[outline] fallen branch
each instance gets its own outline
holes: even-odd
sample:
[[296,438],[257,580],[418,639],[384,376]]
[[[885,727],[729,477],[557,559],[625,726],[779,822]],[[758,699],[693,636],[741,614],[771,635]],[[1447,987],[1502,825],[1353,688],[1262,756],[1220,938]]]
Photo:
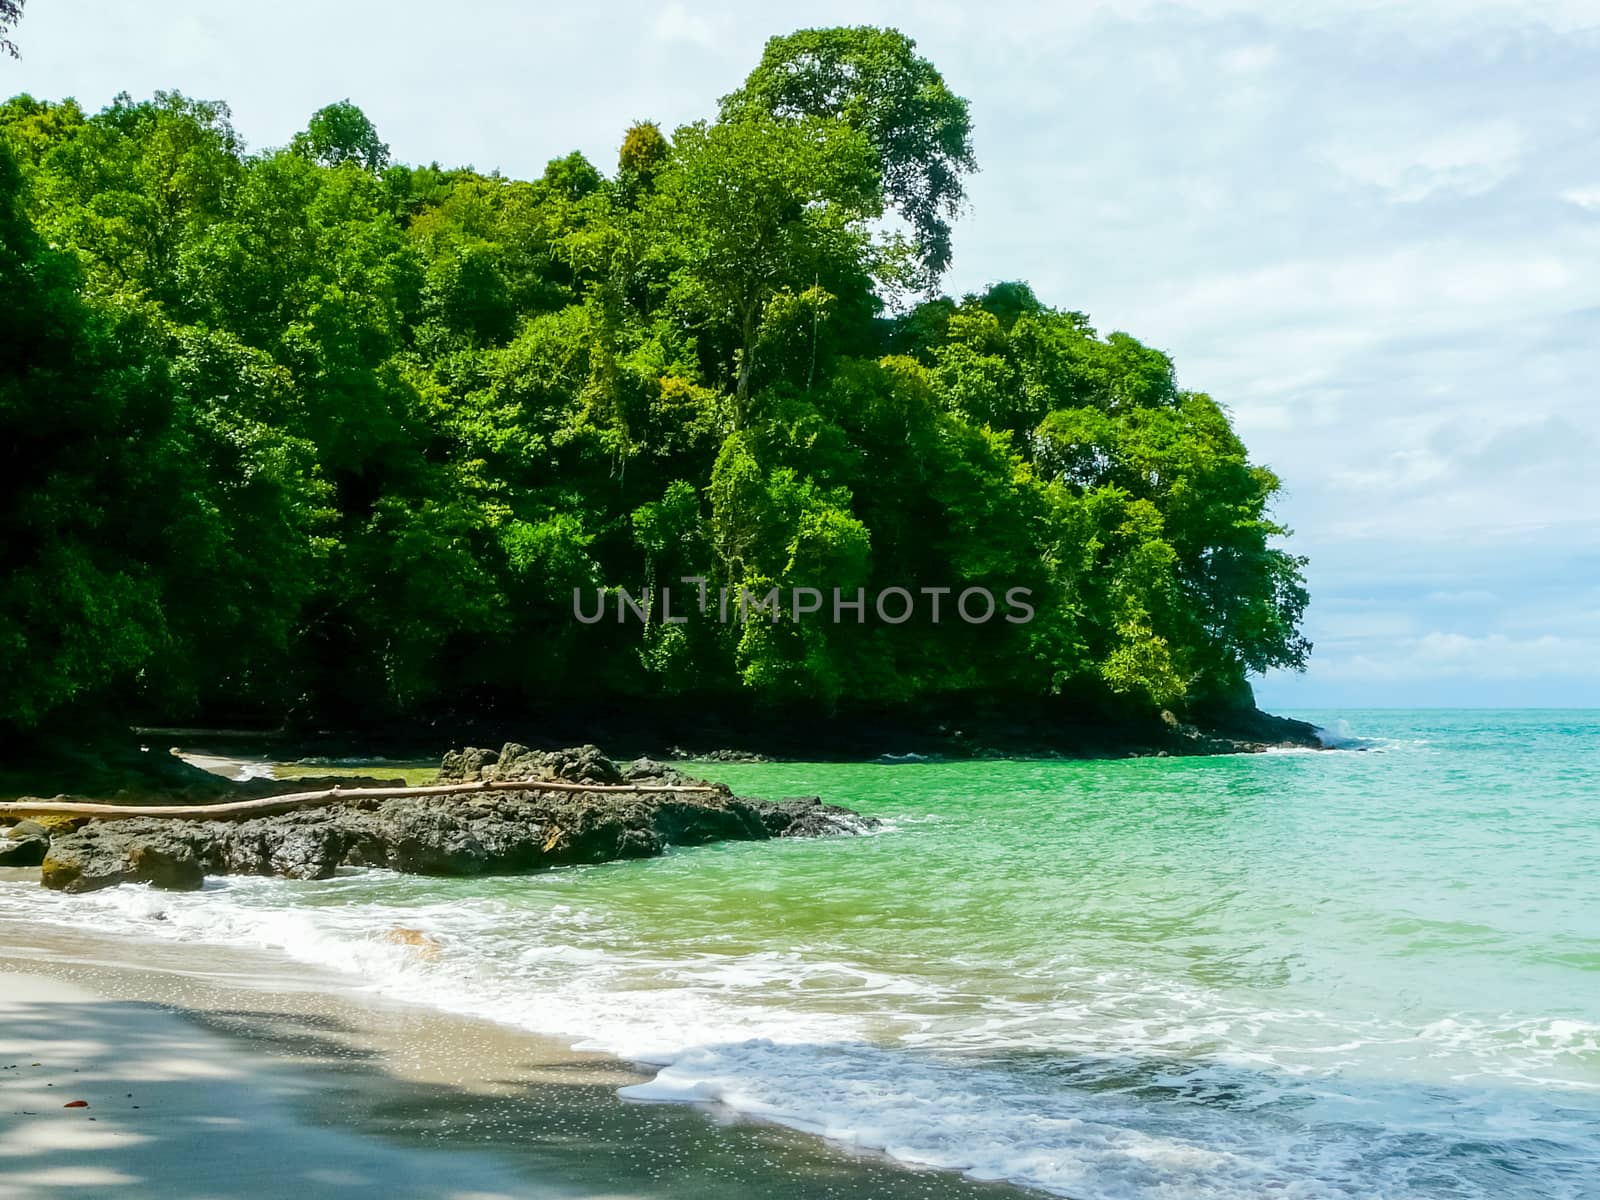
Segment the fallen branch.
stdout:
[[406,787],[384,787],[343,789],[339,787],[313,792],[293,793],[243,801],[194,805],[122,805],[86,802],[48,801],[26,801],[0,804],[0,817],[25,818],[37,816],[80,816],[104,819],[159,817],[199,820],[249,818],[343,802],[475,793],[480,791],[507,790],[538,792],[716,794],[720,789],[706,785],[678,786],[666,785],[600,784],[555,780],[494,780]]

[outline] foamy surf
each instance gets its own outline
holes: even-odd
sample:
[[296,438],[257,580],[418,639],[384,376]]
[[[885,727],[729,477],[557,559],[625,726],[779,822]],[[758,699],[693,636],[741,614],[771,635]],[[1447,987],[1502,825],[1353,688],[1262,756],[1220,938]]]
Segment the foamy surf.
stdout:
[[[1522,1047],[1512,1074],[1538,1073],[1564,1056],[1593,1054],[1600,1027],[1568,1021],[1490,1029],[1452,1020],[1415,1030],[1350,1027],[1322,1018],[1345,1041],[1199,1059],[1191,1055],[1242,1028],[1316,1023],[1318,1014],[1241,1010],[1210,994],[1167,993],[1159,1006],[1153,981],[1101,976],[1102,994],[1024,1011],[1004,1004],[970,1014],[960,1030],[940,1030],[937,1014],[953,1000],[925,982],[794,952],[660,956],[643,946],[628,954],[593,943],[603,914],[565,903],[520,904],[540,881],[521,880],[523,895],[445,899],[452,885],[373,872],[317,883],[246,879],[221,881],[200,894],[165,894],[134,886],[74,898],[3,884],[6,916],[58,921],[126,936],[266,950],[343,975],[360,990],[517,1026],[658,1069],[653,1080],[621,1091],[636,1101],[710,1103],[918,1166],[1015,1183],[1080,1200],[1118,1200],[1167,1195],[1193,1200],[1241,1200],[1269,1195],[1309,1200],[1405,1194],[1419,1139],[1430,1140],[1433,1169],[1459,1158],[1472,1166],[1473,1127],[1516,1120],[1553,1128],[1551,1113],[1509,1109],[1496,1087],[1494,1104],[1455,1115],[1457,1128],[1380,1135],[1359,1120],[1363,1096],[1340,1086],[1334,1068],[1375,1043],[1425,1042],[1450,1047],[1460,1065]],[[433,958],[384,937],[394,927],[420,930],[443,949]],[[855,1011],[803,1003],[808,989],[853,997]],[[1412,1154],[1396,1158],[1380,1149],[1388,1136],[1411,1138]],[[1304,1109],[1320,1102],[1334,1119],[1306,1125]],[[1483,1196],[1463,1177],[1452,1195]]]
[[[1386,752],[1175,760],[726,766],[729,783],[759,795],[819,793],[893,821],[884,836],[708,847],[654,860],[508,879],[442,880],[359,872],[317,883],[235,878],[188,896],[126,888],[74,898],[0,884],[0,920],[71,923],[124,937],[269,950],[369,991],[529,1029],[656,1068],[629,1100],[711,1104],[913,1163],[1083,1199],[1591,1200],[1600,1147],[1600,1020],[1592,1002],[1600,945],[1591,903],[1599,720],[1500,726],[1480,714],[1415,720],[1366,713],[1355,724]],[[394,929],[416,930],[436,952],[390,941]]]

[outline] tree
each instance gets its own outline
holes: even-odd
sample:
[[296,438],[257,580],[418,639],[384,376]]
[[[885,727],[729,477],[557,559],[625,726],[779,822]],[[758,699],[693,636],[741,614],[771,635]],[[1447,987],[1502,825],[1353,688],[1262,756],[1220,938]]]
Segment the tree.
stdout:
[[0,0],[0,51],[8,54],[14,58],[19,57],[18,48],[8,35],[20,19],[26,0]]
[[654,122],[637,122],[628,129],[619,152],[619,170],[648,183],[666,162],[671,152],[671,145]]
[[31,726],[83,697],[103,697],[113,685],[124,685],[167,642],[159,574],[152,562],[168,516],[183,502],[165,489],[170,402],[164,368],[137,309],[97,311],[80,296],[73,258],[47,248],[24,213],[22,173],[7,144],[0,140],[0,552],[5,563],[0,575],[0,714],[13,725]]
[[370,119],[347,98],[318,110],[311,118],[306,130],[296,135],[292,143],[295,150],[327,166],[336,166],[350,161],[370,172],[378,173],[389,164],[390,150],[389,145],[381,141]]
[[[1125,713],[1238,701],[1249,673],[1305,663],[1303,560],[1282,550],[1274,474],[1250,460],[1220,404],[1177,386],[1172,359],[1124,332],[1100,336],[1083,313],[1052,308],[1017,280],[884,318],[885,291],[900,284],[904,239],[873,232],[891,202],[914,228],[924,283],[949,260],[949,225],[971,157],[965,104],[895,31],[846,28],[779,37],[717,122],[679,128],[671,141],[647,121],[626,130],[613,176],[574,152],[525,181],[460,168],[393,166],[371,123],[348,100],[321,110],[289,149],[248,155],[220,101],[123,95],[100,113],[20,95],[0,107],[0,722],[39,723],[75,704],[136,703],[145,721],[301,716],[333,724],[508,702],[521,708],[682,695],[712,713],[759,703],[871,706],[1063,697]],[[821,618],[717,622],[719,589],[755,591],[910,589],[919,601],[905,622]],[[684,575],[707,580],[711,615],[672,625],[574,621],[572,590],[672,588],[675,615],[696,607]],[[968,623],[955,597],[968,587],[1030,590],[1032,621]],[[950,589],[935,620],[926,590]]]
[[932,63],[915,53],[915,41],[896,30],[864,26],[805,30],[768,40],[760,63],[739,89],[721,101],[724,121],[758,111],[783,120],[838,119],[867,134],[877,153],[886,196],[914,231],[926,289],[932,290],[951,260],[951,220],[957,213],[964,195],[962,177],[975,168],[967,101],[953,93]]
[[123,92],[106,109],[85,120],[73,105],[31,105],[12,101],[2,113],[11,136],[29,165],[37,226],[51,241],[78,249],[91,285],[182,307],[197,281],[186,275],[184,257],[197,235],[223,218],[242,173],[242,145],[232,128],[225,103],[194,100],[174,92],[157,92],[151,99],[137,102]]
[[822,271],[862,264],[870,242],[865,222],[882,211],[875,156],[866,138],[840,121],[813,119],[783,123],[757,114],[732,121],[686,126],[677,132],[672,166],[661,174],[651,214],[660,254],[679,263],[677,291],[732,328],[738,348],[734,406],[735,427],[746,424],[756,364],[757,341],[767,303],[784,288],[805,289]]

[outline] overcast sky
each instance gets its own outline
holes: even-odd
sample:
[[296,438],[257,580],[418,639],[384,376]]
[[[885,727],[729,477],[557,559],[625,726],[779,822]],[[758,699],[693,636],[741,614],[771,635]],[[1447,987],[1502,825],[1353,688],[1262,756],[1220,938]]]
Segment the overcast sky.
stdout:
[[707,115],[754,63],[767,36],[803,25],[874,22],[905,29],[972,105],[980,165],[957,236],[951,291],[1024,277],[1049,304],[1087,311],[1103,333],[1122,328],[1175,355],[1182,386],[1208,391],[1228,406],[1254,455],[1286,480],[1278,514],[1296,529],[1292,547],[1310,557],[1312,668],[1258,684],[1262,704],[1283,708],[1412,705],[1600,705],[1600,0],[1198,0],[1103,3],[604,4],[300,2],[29,0],[17,36],[23,61],[0,60],[0,90],[102,105],[123,88],[140,98],[161,87],[230,102],[237,128],[253,148],[285,143],[320,105],[349,96],[371,116],[399,160],[464,163],[526,177],[575,147],[609,170],[625,127],[643,117],[671,126]]

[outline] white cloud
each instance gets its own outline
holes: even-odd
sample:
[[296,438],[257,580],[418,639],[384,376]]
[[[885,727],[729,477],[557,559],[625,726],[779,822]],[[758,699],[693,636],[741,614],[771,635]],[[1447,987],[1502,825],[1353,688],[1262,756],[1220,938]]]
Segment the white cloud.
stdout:
[[1423,598],[1424,602],[1431,605],[1446,606],[1471,606],[1475,607],[1494,603],[1498,598],[1496,593],[1481,589],[1447,590],[1429,592]]
[[1354,642],[1378,638],[1398,638],[1416,634],[1417,619],[1413,614],[1401,611],[1371,611],[1347,610],[1319,615],[1312,631],[1319,645]]
[[1326,154],[1337,170],[1354,181],[1376,187],[1395,203],[1415,203],[1441,192],[1457,192],[1468,196],[1482,194],[1511,177],[1523,153],[1526,139],[1516,123],[1503,118],[1481,124],[1454,128],[1416,129],[1404,134],[1366,129],[1329,147]]
[[1600,183],[1566,189],[1561,194],[1561,198],[1571,204],[1592,211],[1600,211]]
[[1381,682],[1452,679],[1483,681],[1519,680],[1549,676],[1587,678],[1600,674],[1600,640],[1547,635],[1521,639],[1498,633],[1478,636],[1433,631],[1419,638],[1397,640],[1382,653],[1365,653],[1346,657],[1330,656],[1319,665],[1319,672],[1331,680]]
[[986,6],[978,20],[993,22],[1020,40],[1031,40],[1043,31],[1063,27],[1075,27],[1108,17],[1155,19],[1181,12],[1212,20],[1247,18],[1278,28],[1327,32],[1354,27],[1390,33],[1403,31],[1410,38],[1425,42],[1447,42],[1463,34],[1490,30],[1541,30],[1570,33],[1594,28],[1596,17],[1593,0],[1299,0],[1295,3],[1276,3],[1271,0],[1082,0],[1078,4],[1017,3]]
[[667,42],[686,42],[706,48],[718,48],[723,44],[726,21],[711,18],[699,12],[691,12],[683,3],[671,3],[661,10],[654,24],[654,32],[657,39]]
[[1223,66],[1229,71],[1241,74],[1250,74],[1265,71],[1276,65],[1280,58],[1276,47],[1268,42],[1239,46],[1225,53],[1222,58]]

